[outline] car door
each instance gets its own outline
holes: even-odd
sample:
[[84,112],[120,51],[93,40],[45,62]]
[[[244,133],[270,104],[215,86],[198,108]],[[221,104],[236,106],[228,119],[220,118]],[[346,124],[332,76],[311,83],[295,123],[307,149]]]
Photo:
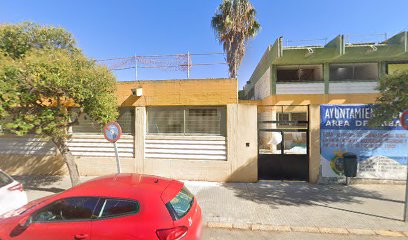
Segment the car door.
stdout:
[[91,239],[90,233],[93,214],[99,200],[97,197],[74,197],[72,198],[67,198],[58,200],[42,208],[31,215],[31,219],[32,223],[23,231],[14,239],[29,240],[87,240]]
[[99,213],[95,215],[96,219],[92,223],[92,228],[91,232],[93,239],[102,240],[107,240],[116,239],[125,240],[148,239],[154,239],[155,237],[145,231],[145,226],[140,222],[143,222],[139,213],[140,207],[139,202],[134,200],[124,199],[107,198],[100,201],[99,206],[97,208]]

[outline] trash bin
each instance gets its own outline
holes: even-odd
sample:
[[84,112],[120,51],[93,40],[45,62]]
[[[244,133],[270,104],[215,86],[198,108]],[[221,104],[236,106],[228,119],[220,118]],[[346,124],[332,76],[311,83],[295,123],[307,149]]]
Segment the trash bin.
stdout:
[[344,175],[347,177],[356,177],[357,175],[357,157],[355,154],[351,153],[347,153],[343,155],[343,159]]

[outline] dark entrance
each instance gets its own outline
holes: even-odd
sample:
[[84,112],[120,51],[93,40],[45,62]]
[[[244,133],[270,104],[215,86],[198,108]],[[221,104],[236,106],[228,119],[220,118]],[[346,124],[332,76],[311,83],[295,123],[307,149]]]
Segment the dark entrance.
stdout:
[[259,144],[258,151],[258,175],[259,179],[268,180],[308,180],[309,174],[309,106],[301,105],[274,105],[270,106],[258,106],[258,140]]

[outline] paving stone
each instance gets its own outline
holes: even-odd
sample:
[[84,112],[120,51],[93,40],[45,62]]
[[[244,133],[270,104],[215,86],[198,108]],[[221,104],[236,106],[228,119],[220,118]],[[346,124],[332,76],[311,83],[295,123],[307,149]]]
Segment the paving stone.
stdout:
[[319,227],[319,229],[321,233],[334,234],[349,234],[348,230],[344,228],[331,228],[323,227]]
[[317,228],[319,227],[297,227],[291,226],[291,230],[294,232],[300,232],[315,233],[320,233],[319,229]]
[[351,233],[349,234],[362,235],[376,235],[376,234],[373,230],[367,229],[346,229]]
[[210,228],[226,228],[231,229],[233,228],[233,224],[232,223],[218,222],[208,222],[207,226]]
[[258,231],[269,231],[286,232],[290,232],[292,231],[290,227],[288,226],[280,226],[264,224],[254,224],[251,226],[251,230]]
[[251,224],[241,223],[234,223],[232,226],[233,229],[250,230],[251,230]]
[[390,237],[405,237],[405,235],[401,232],[392,231],[386,230],[375,230],[375,233],[381,236]]

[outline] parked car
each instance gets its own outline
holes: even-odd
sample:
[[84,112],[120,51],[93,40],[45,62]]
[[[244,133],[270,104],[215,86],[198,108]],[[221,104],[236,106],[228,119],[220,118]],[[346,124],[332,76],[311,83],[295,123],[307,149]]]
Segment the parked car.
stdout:
[[12,178],[0,169],[0,215],[6,212],[19,208],[27,203],[27,196],[23,188],[22,184]]
[[172,240],[178,239],[189,240],[201,238],[201,210],[195,198],[187,189],[182,182],[159,177],[135,174],[117,174],[94,179],[84,183],[58,194],[31,202],[21,208],[3,215],[0,219],[0,239],[27,240],[34,240],[38,239],[45,240],[85,240],[89,239],[96,240],[118,239],[122,240],[149,239]]

